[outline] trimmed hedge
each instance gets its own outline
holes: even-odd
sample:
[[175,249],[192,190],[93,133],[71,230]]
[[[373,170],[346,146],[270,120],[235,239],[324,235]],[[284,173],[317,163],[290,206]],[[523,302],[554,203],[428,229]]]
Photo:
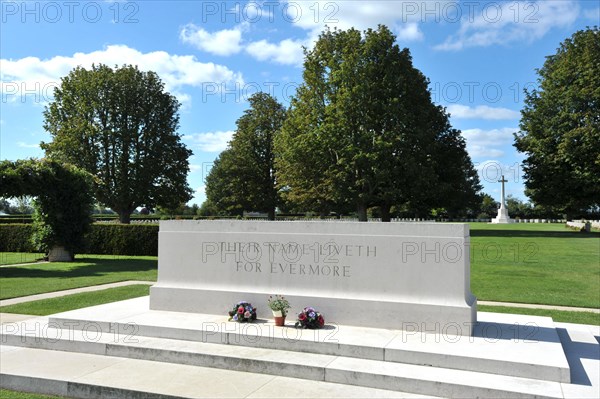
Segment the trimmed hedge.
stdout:
[[0,252],[36,252],[31,239],[33,232],[33,228],[32,224],[14,223],[9,224],[0,224]]
[[0,224],[30,224],[34,221],[33,220],[31,216],[22,216],[9,218],[5,216],[0,216]]
[[[158,225],[141,225],[135,224],[131,225],[111,224],[92,224],[90,232],[85,236],[84,243],[85,250],[81,253],[94,254],[143,256],[157,256],[158,250]],[[36,252],[31,241],[31,237],[33,232],[31,224],[0,224],[0,252]]]
[[85,237],[86,253],[93,254],[123,255],[140,256],[157,256],[158,252],[158,237],[159,225],[150,225],[132,224],[128,225],[120,224],[93,224],[90,231]]

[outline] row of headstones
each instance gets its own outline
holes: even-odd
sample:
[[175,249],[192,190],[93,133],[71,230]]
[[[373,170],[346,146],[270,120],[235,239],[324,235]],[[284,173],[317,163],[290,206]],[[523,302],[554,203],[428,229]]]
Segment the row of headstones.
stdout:
[[[600,220],[592,221],[574,221],[570,222],[564,219],[522,219],[516,218],[512,220],[516,223],[566,223],[568,227],[584,227],[584,223],[590,223],[591,228],[600,229]],[[492,219],[488,218],[469,218],[447,219],[406,218],[392,218],[391,222],[457,222],[461,223],[474,222],[490,223]],[[322,219],[317,217],[312,218],[301,218],[303,219],[292,218],[288,219],[284,218],[277,220],[292,220],[315,221],[338,221],[341,219],[333,218]],[[135,219],[131,220],[131,224],[156,224],[156,220]],[[108,224],[113,223],[118,223],[118,219],[113,221],[100,221],[96,223],[104,223]],[[358,221],[358,218],[343,218],[342,221]],[[381,218],[369,218],[369,222],[380,222]],[[569,224],[574,223],[574,225]]]
[[590,230],[592,229],[596,229],[600,230],[600,221],[596,220],[597,221],[587,221],[582,220],[578,221],[570,221],[566,222],[566,226],[570,228],[581,230],[588,232],[592,231]]
[[[453,219],[435,219],[407,218],[396,218],[391,221],[406,222],[459,222],[463,223],[468,222],[485,222],[489,223],[492,219],[488,218],[478,219],[465,218]],[[517,218],[512,220],[516,223],[564,223],[567,221],[563,219],[521,219]]]

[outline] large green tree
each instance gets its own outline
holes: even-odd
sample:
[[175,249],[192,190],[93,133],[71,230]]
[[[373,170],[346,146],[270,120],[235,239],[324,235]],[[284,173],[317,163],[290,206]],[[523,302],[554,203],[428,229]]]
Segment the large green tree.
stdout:
[[286,112],[284,107],[273,97],[260,91],[249,98],[250,106],[236,122],[237,128],[227,149],[218,157],[206,178],[206,187],[207,199],[220,210],[232,214],[240,214],[245,210],[266,212],[270,220],[274,220],[276,208],[281,201],[278,188],[276,188],[274,140],[281,130]]
[[54,100],[46,107],[44,128],[52,135],[52,142],[41,144],[49,157],[73,164],[86,170],[96,176],[95,191],[96,199],[118,213],[121,223],[129,223],[131,213],[139,206],[153,208],[157,206],[174,207],[191,199],[192,191],[186,181],[189,170],[188,159],[191,153],[182,142],[177,132],[179,125],[178,109],[180,105],[176,98],[164,90],[164,85],[156,73],[141,71],[130,65],[114,69],[104,65],[94,65],[91,69],[77,68],[61,79],[61,84],[54,92]]
[[448,115],[443,108],[432,103],[427,78],[413,66],[409,50],[399,48],[391,31],[384,25],[375,30],[368,29],[364,34],[357,30],[326,30],[320,36],[313,49],[305,52],[303,82],[291,104],[288,118],[276,143],[279,183],[291,199],[321,211],[344,206],[348,201],[354,206],[361,220],[367,220],[367,208],[374,206],[380,207],[382,220],[389,221],[391,207],[395,205],[411,209],[416,214],[429,212],[432,207],[445,207],[454,212],[476,201],[479,182],[459,131],[450,127]]
[[17,198],[25,195],[34,197],[34,244],[38,249],[46,252],[57,246],[62,246],[69,253],[72,260],[76,252],[82,250],[84,245],[83,239],[84,235],[89,229],[93,204],[92,185],[93,177],[88,173],[74,166],[46,159],[39,160],[32,159],[13,161],[0,161],[0,197]]
[[548,56],[542,68],[538,70],[538,88],[526,92],[525,105],[521,112],[520,132],[515,135],[515,147],[526,155],[523,165],[525,176],[526,194],[537,204],[556,211],[571,213],[578,213],[600,205],[600,31],[595,27],[577,32],[563,42],[554,55]]

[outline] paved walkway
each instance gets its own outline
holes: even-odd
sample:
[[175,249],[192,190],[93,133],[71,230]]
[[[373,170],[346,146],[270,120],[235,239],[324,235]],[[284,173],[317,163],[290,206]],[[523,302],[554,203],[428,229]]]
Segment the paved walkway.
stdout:
[[[33,301],[64,296],[84,292],[90,292],[102,290],[110,288],[141,284],[153,285],[156,282],[146,281],[138,281],[132,280],[80,288],[59,291],[8,299],[4,300],[0,300],[0,306],[4,306]],[[478,301],[478,305],[493,306],[498,306],[520,308],[539,309],[582,312],[590,312],[600,314],[600,309],[591,308],[573,307],[534,304],[530,304],[503,302]]]
[[64,296],[78,293],[98,291],[110,288],[122,287],[124,286],[142,284],[152,285],[156,283],[152,281],[125,281],[94,286],[58,291],[21,297],[8,299],[4,300],[0,300],[0,306],[4,306],[27,302]]
[[26,263],[12,264],[0,265],[0,268],[14,267],[27,266],[37,265],[51,263],[48,261],[39,261],[37,262],[30,262]]
[[574,307],[558,306],[552,305],[530,304],[502,302],[481,301],[477,301],[478,305],[493,306],[498,306],[520,308],[538,309],[555,310],[565,311],[584,312],[590,312],[600,314],[600,309],[592,308]]

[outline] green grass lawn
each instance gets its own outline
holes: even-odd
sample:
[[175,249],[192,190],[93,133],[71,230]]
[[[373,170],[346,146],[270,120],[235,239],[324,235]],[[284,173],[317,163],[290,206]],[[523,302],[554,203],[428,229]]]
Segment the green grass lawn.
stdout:
[[12,305],[0,307],[0,312],[43,316],[67,311],[92,306],[113,302],[149,295],[149,286],[140,284],[113,288],[97,291],[74,294],[60,297],[28,302]]
[[35,262],[43,259],[45,254],[41,253],[27,253],[5,252],[0,252],[0,266],[7,265],[26,263]]
[[0,398],[5,399],[57,399],[61,397],[56,396],[52,396],[30,393],[22,392],[18,392],[4,389],[0,389]]
[[157,275],[157,257],[137,257],[104,255],[78,255],[75,262],[34,264],[30,266],[6,267],[0,268],[0,299],[4,299],[49,292],[128,280],[156,281]]
[[471,223],[471,290],[479,300],[600,308],[600,232],[583,233],[565,228],[563,224],[521,224],[497,225],[482,223]]

